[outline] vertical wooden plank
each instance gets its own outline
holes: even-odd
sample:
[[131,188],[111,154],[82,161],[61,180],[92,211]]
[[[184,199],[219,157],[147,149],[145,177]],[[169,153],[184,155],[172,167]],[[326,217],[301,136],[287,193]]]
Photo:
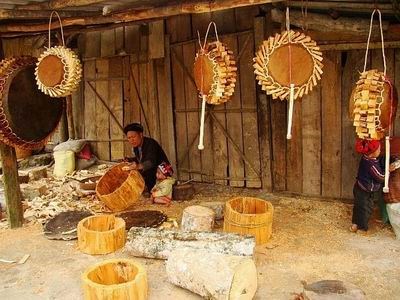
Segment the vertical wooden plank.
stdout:
[[[211,19],[216,23],[218,32],[219,34],[220,35],[228,33],[232,33],[236,31],[235,24],[236,24],[235,19],[235,13],[234,9],[229,9],[225,10],[217,11],[211,13]],[[209,37],[210,35],[214,38],[214,32],[210,31]]]
[[72,108],[74,124],[74,130],[75,138],[83,138],[84,134],[84,127],[85,123],[84,114],[84,108],[83,95],[82,90],[83,92],[83,86],[82,81],[81,83],[76,91],[72,93],[71,98],[72,96]]
[[[244,186],[244,180],[241,178],[244,178],[244,162],[240,155],[234,147],[229,140],[228,144],[229,172],[229,178],[238,178],[243,180],[229,180],[229,185],[232,186],[240,187]],[[243,152],[243,143],[242,120],[242,116],[240,112],[231,112],[227,114],[227,131],[242,152]],[[237,84],[235,88],[235,91],[230,101],[226,105],[226,109],[238,109],[240,110],[242,106],[241,101],[241,91],[240,89],[241,85],[240,64],[238,69]],[[232,50],[236,57],[238,54],[237,36],[231,36],[229,37],[225,37],[222,39],[224,43],[226,43],[230,50]]]
[[147,64],[147,90],[148,88],[147,111],[148,111],[147,116],[153,138],[160,142],[160,135],[161,135],[160,131],[159,108],[158,104],[157,85],[157,80],[155,71],[154,60],[150,60]]
[[211,13],[204,13],[200,14],[192,14],[192,18],[191,19],[193,36],[197,38],[197,32],[198,30],[201,38],[202,39],[204,39],[205,33],[206,35],[207,28],[211,20]]
[[110,30],[105,30],[101,32],[101,57],[114,55],[115,53],[115,30],[113,29],[108,29]]
[[273,172],[273,181],[274,191],[286,191],[286,110],[286,101],[272,100],[270,96],[267,97],[271,102],[272,145],[273,153],[273,160],[272,164]]
[[165,49],[166,51],[164,59],[155,61],[157,78],[158,101],[159,109],[159,118],[160,126],[162,129],[162,133],[160,139],[163,148],[166,153],[169,160],[175,171],[176,169],[176,160],[175,137],[173,113],[172,86],[171,70],[170,51],[169,36],[166,36],[165,41]]
[[[272,157],[271,146],[271,109],[269,99],[267,99],[267,95],[263,92],[257,83],[257,109],[259,142],[260,152],[260,158],[261,176],[262,188],[271,193],[273,188],[272,183],[272,174],[271,163]],[[254,37],[255,43],[254,47],[257,48],[261,44],[265,37],[268,28],[265,23],[267,18],[261,17],[254,18]]]
[[123,54],[122,50],[123,51],[127,51],[124,48],[124,27],[122,26],[120,27],[115,28],[115,54]]
[[359,72],[363,70],[364,58],[365,50],[354,50],[346,52],[346,59],[342,73],[342,143],[341,176],[342,180],[341,189],[341,198],[353,198],[353,193],[352,193],[357,171],[359,159],[359,155],[354,150],[355,136],[355,129],[350,118],[349,111],[349,99],[352,91],[355,86],[355,84],[359,77]]
[[85,50],[84,57],[87,58],[91,58],[100,57],[100,52],[101,54],[100,47],[100,43],[101,39],[100,32],[88,32],[86,33],[85,34],[86,38],[85,39]]
[[165,54],[164,53],[164,43],[165,45],[164,36],[164,20],[162,19],[163,20],[154,21],[149,23],[149,58],[152,59],[163,58]]
[[148,100],[148,77],[147,70],[148,72],[147,63],[141,63],[138,65],[139,69],[139,89],[140,101],[138,97],[138,99],[141,103],[143,110],[142,109],[138,112],[140,112],[140,121],[144,128],[144,134],[153,137],[154,132],[151,132],[151,126],[148,113],[149,113],[147,102]]
[[[135,89],[131,86],[130,82],[131,80],[131,74],[130,69],[131,67],[130,62],[130,58],[131,57],[127,56],[123,58],[123,73],[124,77],[129,77],[123,81],[123,126],[125,126],[130,123],[132,122],[132,112],[133,108],[131,96],[131,89]],[[131,148],[130,144],[126,141],[125,143],[124,141],[124,156],[131,156]]]
[[125,51],[129,54],[139,53],[140,48],[139,35],[140,37],[139,30],[139,25],[128,25],[130,26],[125,26]]
[[[85,124],[84,129],[84,138],[90,140],[94,140],[97,138],[96,123],[92,121],[96,119],[96,96],[94,92],[90,86],[88,82],[85,82],[84,99],[84,120]],[[96,64],[95,60],[91,60],[84,62],[84,78],[90,78],[92,79],[96,77]],[[97,143],[91,143],[92,149],[97,155]],[[96,87],[96,82],[91,82],[92,86]]]
[[244,149],[244,154],[252,165],[257,170],[258,174],[246,163],[244,164],[245,170],[246,186],[248,187],[261,188],[261,180],[259,176],[261,172],[260,167],[260,156],[258,138],[257,109],[256,111],[256,83],[254,79],[253,72],[252,59],[254,55],[254,41],[253,32],[248,35],[243,35],[238,37],[239,47],[243,54],[239,62],[239,67],[241,76],[240,85],[240,90],[243,109],[254,109],[254,112],[242,112],[243,141]]
[[170,34],[170,41],[173,45],[173,43],[185,41],[190,39],[192,35],[191,26],[191,16],[189,15],[179,15],[168,18],[166,21],[166,31],[169,36]]
[[321,83],[322,104],[321,102],[322,117],[322,196],[340,198],[341,184],[341,165],[339,162],[341,158],[341,103],[340,99],[341,95],[341,52],[337,51],[324,52],[324,72]]
[[[123,86],[121,80],[110,80],[109,85],[109,95],[110,103],[109,105],[110,109],[121,125],[123,124]],[[109,70],[109,75],[112,79],[112,77],[119,77],[123,76],[122,58],[117,58],[110,59]],[[111,142],[111,160],[117,160],[123,158],[124,154],[124,146],[123,142]],[[124,135],[122,131],[114,119],[110,117],[110,139],[123,139]]]
[[257,6],[246,6],[248,7],[243,7],[234,9],[236,30],[239,31],[252,30],[253,28],[254,19],[259,13],[259,7]]
[[[400,49],[395,49],[394,52],[394,59],[395,69],[393,81],[394,81],[394,85],[397,89],[398,94],[400,91]],[[398,109],[395,121],[395,128],[394,135],[396,136],[400,136],[400,111],[398,107]]]
[[[182,180],[189,180],[189,174],[180,170],[181,169],[189,169],[189,164],[188,155],[185,156],[188,146],[187,135],[186,112],[175,112],[176,145],[178,178]],[[183,83],[185,79],[184,72],[176,59],[175,55],[171,55],[171,60],[173,81],[173,90],[175,109],[184,111],[186,109],[185,98],[185,88]],[[173,46],[172,52],[174,50],[179,57],[183,57],[182,46]]]
[[[96,126],[96,133],[97,139],[102,140],[110,139],[110,120],[109,113],[100,100],[96,98],[96,114],[95,118]],[[110,104],[109,97],[109,90],[108,81],[98,81],[96,84],[96,90],[108,106]],[[100,59],[96,61],[97,78],[107,78],[109,71],[109,61],[106,59]],[[103,160],[110,160],[110,143],[106,142],[98,143],[97,148],[98,157]]]
[[303,193],[313,195],[320,195],[321,191],[321,89],[320,85],[317,85],[310,94],[302,99],[302,125],[303,167]]
[[[287,146],[287,150],[286,181],[287,190],[291,192],[298,193],[302,193],[303,189],[303,165],[302,138],[302,99],[297,99],[294,103],[292,123],[292,139],[286,140]],[[287,122],[285,127],[287,128]]]
[[[196,88],[190,79],[188,74],[184,74],[186,79],[184,81],[185,89],[186,109],[191,110],[197,110],[194,112],[187,112],[187,131],[188,141],[191,142],[197,135],[199,131],[199,100],[197,90]],[[201,172],[201,157],[200,152],[197,148],[197,139],[196,141],[189,150],[189,162],[190,170],[197,172],[192,174],[191,172],[190,177],[196,181],[201,181],[201,175],[197,173]],[[187,44],[183,45],[183,62],[190,74],[193,74],[193,67],[195,55],[195,43],[194,42]]]

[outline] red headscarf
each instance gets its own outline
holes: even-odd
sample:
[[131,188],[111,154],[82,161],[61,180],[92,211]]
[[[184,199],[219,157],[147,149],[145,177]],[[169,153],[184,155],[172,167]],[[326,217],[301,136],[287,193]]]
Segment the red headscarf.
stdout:
[[173,175],[173,170],[172,166],[168,163],[166,162],[162,162],[158,167],[158,168],[165,176],[170,177]]
[[380,142],[376,140],[370,140],[358,139],[356,140],[355,149],[358,153],[368,155],[372,153],[377,150],[380,146]]

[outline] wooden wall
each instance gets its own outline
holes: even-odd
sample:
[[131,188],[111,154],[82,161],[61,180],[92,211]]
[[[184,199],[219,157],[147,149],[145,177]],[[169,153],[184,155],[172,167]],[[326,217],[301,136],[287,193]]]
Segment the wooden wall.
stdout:
[[[274,192],[286,191],[298,194],[336,198],[351,198],[359,157],[354,151],[355,131],[348,116],[348,98],[363,66],[364,50],[338,51],[324,51],[324,73],[321,81],[311,94],[294,103],[293,140],[286,140],[287,106],[286,101],[275,101],[264,95],[257,86],[252,67],[252,58],[260,40],[268,36],[263,29],[268,23],[266,18],[258,16],[259,7],[249,7],[215,13],[173,17],[168,19],[140,25],[132,25],[81,34],[78,41],[78,46],[84,65],[84,79],[80,89],[74,97],[75,136],[92,140],[93,149],[101,159],[114,160],[130,154],[130,149],[118,124],[122,126],[134,121],[141,122],[145,128],[145,134],[153,137],[161,143],[178,172],[179,179],[201,181],[240,187],[272,187]],[[196,91],[191,73],[196,51],[198,50],[197,29],[203,37],[210,19],[217,23],[219,36],[234,52],[238,67],[238,80],[233,99],[224,105],[208,106],[205,137],[205,150],[201,152],[197,149],[199,125],[200,100]],[[388,76],[394,80],[396,87],[400,89],[400,49],[386,49]],[[368,60],[368,66],[382,69],[381,50],[372,50]],[[19,41],[16,47],[3,42],[3,47],[9,56],[24,42]],[[400,136],[400,113],[395,125],[395,134]],[[104,100],[115,117],[111,116],[100,97]]]

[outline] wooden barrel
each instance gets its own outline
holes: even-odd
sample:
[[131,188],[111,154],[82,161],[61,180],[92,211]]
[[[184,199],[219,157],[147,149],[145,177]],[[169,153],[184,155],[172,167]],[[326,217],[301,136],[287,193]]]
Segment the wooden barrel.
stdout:
[[95,299],[108,300],[125,300],[129,299],[136,300],[143,300],[147,299],[148,287],[147,274],[143,266],[132,260],[128,259],[109,259],[101,262],[90,267],[82,274],[82,278],[84,294],[84,299],[89,300]]
[[77,227],[78,239],[78,246],[80,251],[91,255],[112,253],[121,248],[125,245],[126,240],[125,221],[121,218],[116,217],[113,215],[98,215],[96,216],[91,216],[84,219],[79,222]]
[[55,130],[61,118],[64,107],[64,99],[57,99],[55,100],[39,91],[36,84],[34,73],[36,59],[32,57],[6,58],[0,62],[0,141],[11,146],[26,149],[36,149],[40,148],[45,144],[49,137]]
[[123,171],[122,168],[129,164],[125,163],[121,163],[113,167],[102,176],[96,186],[96,193],[100,200],[105,203],[107,207],[116,212],[124,210],[129,207],[137,201],[144,190],[145,184],[144,179],[138,171]]
[[224,231],[242,234],[249,234],[255,236],[257,245],[266,243],[271,236],[272,232],[273,208],[272,204],[269,202],[261,199],[249,197],[236,197],[226,202],[224,221]]

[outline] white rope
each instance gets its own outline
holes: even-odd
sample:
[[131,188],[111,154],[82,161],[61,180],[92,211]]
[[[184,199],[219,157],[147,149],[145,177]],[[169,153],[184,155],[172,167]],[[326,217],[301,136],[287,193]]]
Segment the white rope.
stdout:
[[366,51],[365,56],[364,67],[363,72],[367,71],[366,70],[368,54],[370,41],[372,30],[373,24],[373,20],[375,12],[378,12],[379,22],[381,39],[382,57],[383,58],[384,72],[383,72],[386,77],[386,60],[384,44],[383,31],[382,24],[381,13],[379,9],[374,9],[373,13],[371,15],[369,33],[367,43]]
[[64,47],[65,45],[64,36],[62,23],[59,15],[56,11],[52,11],[51,16],[50,14],[49,25],[48,33],[49,39],[48,37],[49,45],[48,49],[49,48],[51,47],[51,23],[53,14],[57,14],[56,15],[58,18],[60,26],[62,41]]
[[212,24],[213,26],[214,24],[214,30],[216,37],[217,41],[219,41],[218,33],[217,30],[216,23],[212,21],[212,22],[209,23],[206,33],[202,49],[204,49],[207,43],[208,35]]

